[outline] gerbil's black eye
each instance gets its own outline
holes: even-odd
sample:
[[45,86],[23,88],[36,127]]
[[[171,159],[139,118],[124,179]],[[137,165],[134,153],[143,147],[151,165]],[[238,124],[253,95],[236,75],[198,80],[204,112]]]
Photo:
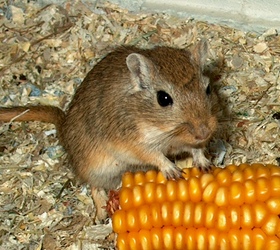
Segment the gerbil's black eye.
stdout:
[[211,88],[209,83],[206,89],[206,94],[209,95],[211,94]]
[[173,100],[169,94],[164,91],[158,91],[157,94],[157,100],[160,106],[165,107],[169,105],[172,105],[173,104]]

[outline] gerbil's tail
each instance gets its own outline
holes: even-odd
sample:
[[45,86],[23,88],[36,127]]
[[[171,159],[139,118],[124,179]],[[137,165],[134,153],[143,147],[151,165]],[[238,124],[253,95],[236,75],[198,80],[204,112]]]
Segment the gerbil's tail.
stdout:
[[48,106],[38,105],[38,106],[6,107],[0,107],[0,121],[6,122],[21,121],[39,121],[43,122],[52,123],[56,125],[58,129],[60,129],[64,120],[65,116],[65,114],[60,108],[52,106]]

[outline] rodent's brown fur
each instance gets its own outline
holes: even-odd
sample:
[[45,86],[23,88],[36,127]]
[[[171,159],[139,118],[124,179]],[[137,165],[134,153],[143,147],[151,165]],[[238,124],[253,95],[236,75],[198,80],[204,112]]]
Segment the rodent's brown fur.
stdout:
[[[120,181],[122,173],[128,170],[133,171],[141,169],[158,168],[168,177],[179,177],[182,172],[165,156],[178,154],[186,150],[194,155],[194,164],[207,170],[209,163],[203,155],[204,146],[216,128],[216,119],[212,113],[211,98],[206,92],[207,84],[207,79],[202,76],[201,69],[201,64],[205,56],[205,43],[201,42],[191,54],[189,51],[165,47],[159,47],[149,50],[144,50],[132,47],[122,47],[109,54],[92,69],[78,88],[68,109],[65,113],[58,108],[46,106],[0,108],[0,121],[8,122],[18,115],[16,121],[27,121],[38,120],[56,124],[60,141],[65,148],[74,171],[79,177],[91,185],[94,201],[100,206],[105,203],[104,190],[116,188]],[[164,91],[172,97],[174,103],[165,107],[160,106],[157,100],[157,91]],[[99,219],[105,216],[99,207],[98,212]],[[20,116],[27,108],[29,111]]]

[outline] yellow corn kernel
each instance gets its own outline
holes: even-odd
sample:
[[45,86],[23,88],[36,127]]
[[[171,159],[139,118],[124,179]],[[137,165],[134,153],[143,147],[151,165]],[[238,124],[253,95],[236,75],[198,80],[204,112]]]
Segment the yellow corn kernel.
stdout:
[[160,203],[154,203],[150,205],[150,209],[151,217],[150,216],[151,222],[154,228],[158,228],[162,227],[164,223],[163,222],[163,218],[161,212],[161,207],[162,207]]
[[218,173],[217,174],[215,178],[218,182],[219,185],[227,186],[230,185],[232,177],[231,176],[232,174],[230,170],[228,169],[223,169],[225,170],[221,171]]
[[163,202],[161,208],[161,214],[163,221],[163,225],[168,226],[172,225],[172,216],[171,218],[172,210],[172,203],[167,201],[165,202]]
[[143,185],[145,182],[146,184],[146,182],[145,178],[146,180],[145,173],[143,172],[136,172],[135,175],[134,179],[134,183],[135,187],[137,185]]
[[123,189],[125,187],[130,187],[134,185],[134,179],[135,175],[134,174],[130,172],[126,172],[123,176],[122,181],[122,185]]
[[163,247],[163,243],[162,239],[163,237],[162,232],[162,228],[155,227],[150,231],[151,235],[152,247],[151,249],[159,250],[164,249]]
[[172,208],[172,215],[171,213],[172,219],[172,224],[175,228],[176,227],[182,226],[182,216],[184,207],[184,203],[182,201],[178,200],[176,202],[175,200]]
[[153,171],[134,173],[127,173],[123,175],[122,184],[119,197],[120,209],[113,214],[113,229],[118,235],[116,244],[119,250],[134,249],[171,250],[188,249],[245,249],[264,249],[269,250],[280,249],[280,168],[274,165],[252,164],[242,164],[238,166],[230,165],[224,169],[215,168],[212,173],[202,173],[196,168],[184,169],[183,178],[178,180],[166,180],[160,172]]
[[[174,250],[174,227],[168,226],[164,227],[163,227],[162,231],[163,237],[164,235],[163,240],[163,249],[170,250]],[[147,247],[146,249],[148,249]]]
[[196,229],[192,227],[188,228],[187,228],[185,237],[186,245],[187,246],[186,249],[196,249],[197,247],[196,237],[197,235]]
[[133,203],[131,202],[133,199],[133,193],[132,189],[127,186],[125,187],[123,187],[120,192],[119,198],[119,202],[122,209],[125,210],[129,209],[129,208],[133,207]]
[[159,172],[157,175],[157,177],[156,182],[159,183],[165,184],[167,181],[163,174],[161,173],[163,172]]
[[174,249],[181,250],[187,249],[186,248],[185,237],[186,233],[186,229],[184,227],[180,226],[174,229]]
[[202,172],[197,168],[185,168],[187,169],[183,169],[183,175],[182,177],[187,180],[191,177],[198,177],[202,175]]
[[126,222],[127,230],[130,231],[137,231],[141,229],[140,227],[140,223],[139,223],[137,218],[139,214],[139,211],[136,209],[130,209],[132,210],[128,210],[126,214]]
[[219,186],[217,190],[215,199],[214,201],[216,205],[220,207],[223,206],[228,205],[229,203],[229,194],[228,187],[224,186]]
[[147,171],[145,175],[146,182],[154,182],[152,183],[156,182],[157,176],[158,175],[156,171],[149,170],[151,171]]
[[218,206],[216,204],[212,203],[204,203],[206,204],[205,211],[205,227],[211,229],[215,227],[216,227],[217,216]]
[[229,198],[229,204],[234,206],[235,205],[239,206],[243,204],[245,200],[245,193],[243,192],[244,190],[244,186],[241,182],[233,181],[229,188],[228,200]]
[[138,207],[143,204],[144,204],[144,193],[143,191],[144,189],[142,185],[138,185],[134,186],[132,190],[133,194],[133,207]]
[[269,213],[268,209],[267,208],[265,203],[257,201],[254,205],[253,207],[254,217],[254,223],[256,228],[261,227],[264,223]]
[[265,165],[269,168],[270,172],[270,175],[273,176],[280,176],[280,168],[279,167],[277,168],[276,169],[275,165],[269,164],[267,165]]
[[218,191],[219,186],[218,182],[214,180],[215,181],[210,182],[205,188],[203,192],[202,197],[203,201],[207,203],[209,202],[213,202],[216,197],[217,189]]
[[[231,164],[226,167],[229,171],[230,169],[231,174],[232,173],[239,168],[240,168],[241,165],[238,166],[234,164]],[[248,164],[245,165],[248,166]]]
[[156,195],[156,202],[160,202],[159,203],[166,201],[167,199],[166,185],[161,183],[160,183],[156,186],[156,190],[155,193],[156,191],[155,197]]
[[270,178],[270,182],[271,196],[275,197],[279,197],[280,189],[280,176],[273,176]]
[[177,182],[177,199],[183,202],[185,202],[189,200],[190,200],[188,188],[188,182],[184,179],[179,179]]
[[275,250],[279,250],[280,242],[280,241],[279,237],[272,236],[268,236],[266,240],[265,248],[263,249]]
[[202,196],[202,190],[200,184],[199,179],[195,177],[190,177],[188,181],[189,185],[188,184],[188,189],[190,197],[190,200],[193,202],[199,202],[201,200]]
[[214,180],[214,178],[213,174],[208,174],[206,173],[202,175],[200,179],[200,184],[202,189],[204,190],[208,184]]
[[239,229],[241,226],[241,207],[239,206],[230,206],[229,208],[228,206],[229,212],[229,219],[231,223],[231,228],[234,229]]
[[266,219],[262,227],[261,228],[266,234],[272,236],[279,233],[278,231],[279,217],[278,215],[270,214],[269,214]]
[[195,249],[207,249],[208,245],[208,233],[206,228],[202,227],[201,227],[196,230],[197,238],[196,236],[197,248]]
[[228,208],[226,207],[222,207],[218,209],[217,216],[217,225],[216,227],[218,231],[223,232],[228,231],[230,227],[229,218]]
[[139,207],[136,211],[138,211],[138,215],[137,216],[139,220],[139,225],[140,229],[150,230],[153,226],[151,222],[152,222],[151,220],[150,209],[149,205],[145,204],[145,205]]
[[256,176],[258,176],[258,178],[265,177],[263,178],[268,178],[266,177],[270,176],[270,172],[269,168],[261,164],[259,164],[256,168]]
[[126,223],[126,217],[127,211],[123,210],[119,210],[114,213],[113,218],[112,224],[113,228],[114,231],[119,234],[124,233],[127,231],[127,225],[125,225]]
[[144,194],[143,196],[145,203],[150,204],[154,202],[156,198],[155,195],[156,197],[156,187],[157,187],[156,183],[152,182],[147,182],[143,187]]
[[194,222],[194,218],[193,213],[195,204],[189,201],[184,204],[183,213],[181,216],[182,216],[182,223],[185,228],[189,228],[193,227]]
[[266,236],[264,232],[259,228],[254,228],[253,231],[253,241],[255,244],[254,243],[254,248],[257,250],[261,250],[265,249],[265,244]]
[[242,234],[241,230],[237,229],[233,229],[235,228],[231,229],[230,229],[228,233],[228,237],[230,244],[230,249],[241,249],[241,232]]
[[166,183],[166,184],[167,200],[169,201],[173,201],[177,199],[177,181],[173,180],[171,180]]
[[208,249],[218,249],[218,236],[219,234],[218,230],[212,228],[207,230],[207,235]]
[[248,204],[251,204],[255,202],[257,198],[256,195],[256,190],[255,183],[252,179],[248,179],[243,183],[244,185],[244,202]]
[[234,181],[243,183],[244,179],[243,171],[240,169],[235,170],[232,174],[232,180],[234,183]]
[[194,219],[194,224],[196,227],[197,228],[204,227],[205,221],[205,212],[204,214],[205,208],[205,203],[203,202],[199,202],[195,203],[193,215]]
[[229,235],[227,233],[223,232],[222,232],[218,234],[218,243],[220,247],[220,249],[230,249],[230,244]]
[[280,212],[280,197],[271,197],[273,198],[269,198],[266,202],[266,204],[268,208],[271,213],[276,214],[278,215]]
[[152,245],[151,234],[149,230],[141,229],[139,232],[139,236],[138,238],[142,240],[138,240],[138,242],[141,250],[142,249],[152,249]]
[[246,180],[254,179],[255,177],[255,173],[256,171],[250,166],[247,167],[243,169],[244,177]]
[[252,239],[253,237],[253,230],[249,229],[244,229],[242,230],[241,241],[241,248],[239,249],[253,249],[255,243],[254,243]]
[[254,219],[251,205],[247,204],[242,204],[240,212],[242,213],[240,214],[241,220],[241,224],[243,229],[252,229],[254,226]]
[[262,176],[256,180],[256,193],[258,194],[257,196],[257,200],[262,201],[266,201],[270,196],[270,190],[269,179],[268,179],[265,177]]

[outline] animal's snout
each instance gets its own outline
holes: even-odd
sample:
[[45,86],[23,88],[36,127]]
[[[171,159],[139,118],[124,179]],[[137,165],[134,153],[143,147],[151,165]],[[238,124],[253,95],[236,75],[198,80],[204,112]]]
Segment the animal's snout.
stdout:
[[208,139],[211,136],[212,132],[212,131],[207,125],[203,124],[197,129],[197,131],[195,137],[196,139],[200,141],[204,141]]
[[215,117],[211,117],[208,121],[207,123],[202,123],[197,126],[195,135],[195,139],[199,141],[205,141],[209,139],[212,135],[216,129],[217,125],[217,122]]

